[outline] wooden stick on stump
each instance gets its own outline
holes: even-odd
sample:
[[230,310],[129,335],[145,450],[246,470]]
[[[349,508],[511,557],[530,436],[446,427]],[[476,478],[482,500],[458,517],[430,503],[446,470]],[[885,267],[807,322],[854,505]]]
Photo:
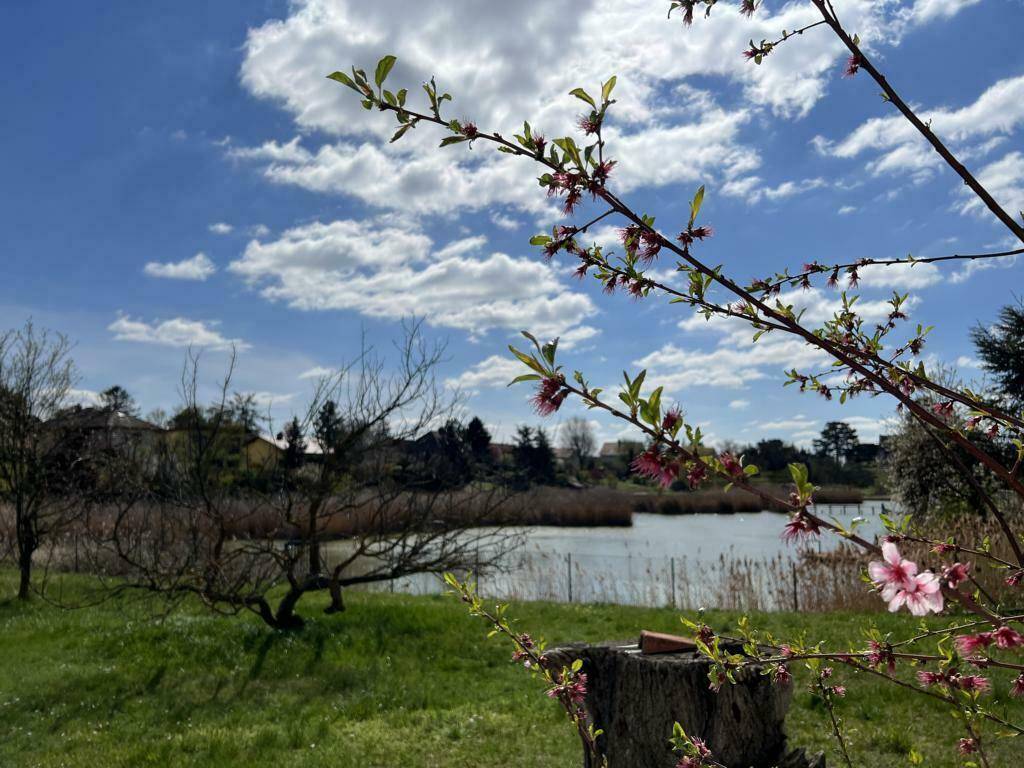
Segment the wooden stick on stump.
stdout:
[[[677,762],[668,745],[674,721],[682,724],[688,734],[705,739],[716,760],[729,768],[826,768],[823,754],[810,759],[802,750],[788,747],[783,723],[792,697],[792,687],[779,688],[753,666],[736,671],[737,684],[725,684],[717,694],[709,689],[708,678],[710,662],[691,651],[643,653],[627,651],[628,646],[611,644],[574,644],[547,651],[546,656],[559,667],[581,658],[588,677],[588,690],[585,705],[596,726],[605,732],[598,740],[610,768],[672,768]],[[584,768],[594,768],[587,761]]]

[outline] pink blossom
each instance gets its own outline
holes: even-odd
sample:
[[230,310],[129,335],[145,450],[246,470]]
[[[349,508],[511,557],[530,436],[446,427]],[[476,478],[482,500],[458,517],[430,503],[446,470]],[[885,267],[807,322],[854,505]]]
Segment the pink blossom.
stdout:
[[697,637],[701,642],[710,647],[715,638],[714,632],[711,627],[703,623],[698,630]]
[[955,551],[956,547],[951,544],[943,542],[939,542],[932,547],[932,552],[938,555],[943,555]]
[[695,462],[690,468],[687,473],[687,481],[691,490],[698,488],[703,481],[707,478],[707,469],[705,465],[701,463]]
[[917,672],[916,676],[919,682],[920,683],[925,686],[931,686],[946,682],[946,676],[942,673],[923,670]]
[[983,693],[988,691],[991,687],[988,679],[984,677],[976,675],[965,675],[958,678],[956,683],[960,689],[966,692],[972,692]]
[[957,562],[953,565],[943,569],[943,579],[950,588],[955,589],[969,576],[970,564],[965,564]]
[[790,542],[803,537],[808,537],[820,534],[820,527],[817,521],[802,511],[798,512],[787,522],[781,535],[783,541]]
[[840,697],[844,697],[846,693],[846,688],[842,685],[832,686],[832,691],[835,695]]
[[545,416],[551,415],[558,410],[570,391],[564,388],[564,378],[559,375],[545,378],[541,380],[536,393],[532,399],[533,406],[538,415]]
[[773,669],[771,675],[773,681],[781,687],[786,687],[792,682],[792,675],[785,664],[777,664]]
[[720,460],[726,472],[733,477],[739,477],[743,475],[743,467],[739,460],[729,452],[723,452],[719,457]]
[[579,119],[578,124],[581,130],[586,134],[594,134],[600,129],[600,121],[593,116],[584,116]]
[[1024,697],[1024,673],[1021,673],[1014,681],[1010,690],[1010,695],[1016,698]]
[[868,660],[871,667],[876,668],[884,664],[890,674],[894,673],[896,668],[896,659],[889,644],[883,644],[874,640],[869,640],[869,647]]
[[976,740],[972,738],[960,738],[958,745],[958,750],[959,754],[964,755],[971,754],[977,751],[978,746]]
[[983,632],[973,635],[964,635],[956,637],[954,642],[959,653],[963,656],[971,656],[979,650],[989,647],[994,641],[992,632]]
[[662,422],[662,429],[669,432],[673,431],[682,420],[682,416],[680,410],[677,408],[673,408],[666,413]]
[[869,576],[876,586],[882,588],[882,598],[888,602],[893,600],[897,592],[904,590],[912,590],[916,585],[915,579],[918,569],[916,563],[902,558],[895,544],[887,541],[881,545],[883,560],[870,562],[868,568]]
[[1015,630],[1008,626],[1002,626],[991,633],[1000,649],[1007,649],[1019,647],[1024,645],[1024,637]]
[[574,704],[580,704],[584,701],[586,693],[587,676],[586,673],[580,673],[575,678],[571,678],[560,683],[548,689],[546,693],[549,698],[561,698],[566,699]]
[[862,63],[861,56],[854,54],[848,58],[846,67],[843,74],[844,77],[852,77],[856,75]]
[[632,472],[656,480],[663,488],[671,485],[678,475],[680,467],[678,461],[673,460],[666,454],[662,453],[656,444],[652,446],[635,458],[631,465]]
[[912,589],[903,589],[896,592],[889,601],[889,612],[896,612],[905,604],[913,616],[923,616],[930,612],[938,613],[942,611],[944,604],[944,600],[938,578],[932,572],[924,572],[914,577]]
[[740,9],[740,13],[748,17],[752,16],[756,8],[756,4],[755,0],[742,0]]

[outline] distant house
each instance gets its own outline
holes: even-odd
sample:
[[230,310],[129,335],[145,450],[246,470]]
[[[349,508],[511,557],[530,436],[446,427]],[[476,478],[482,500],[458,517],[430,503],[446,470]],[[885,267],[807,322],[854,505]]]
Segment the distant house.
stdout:
[[631,459],[644,450],[644,444],[638,441],[628,440],[617,440],[619,441],[606,442],[602,445],[598,455],[601,460],[622,459]]
[[152,446],[156,445],[165,430],[154,424],[121,411],[92,407],[74,406],[59,413],[46,423],[47,430],[57,439],[63,442],[75,442],[79,447],[94,450],[109,450],[140,441]]
[[515,445],[492,442],[488,447],[493,461],[497,464],[511,463],[514,459]]

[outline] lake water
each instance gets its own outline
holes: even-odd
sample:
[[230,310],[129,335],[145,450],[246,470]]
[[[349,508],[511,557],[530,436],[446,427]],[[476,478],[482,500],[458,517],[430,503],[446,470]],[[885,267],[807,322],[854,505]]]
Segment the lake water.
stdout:
[[[485,572],[478,575],[480,593],[496,599],[523,599],[571,602],[608,602],[639,605],[717,606],[789,607],[789,590],[783,595],[776,587],[781,577],[798,579],[799,548],[780,539],[787,516],[770,512],[748,514],[700,514],[675,516],[635,513],[632,526],[581,528],[538,526],[523,529],[525,545],[505,561],[499,572]],[[884,531],[879,516],[889,502],[872,501],[857,505],[822,505],[815,508],[816,515],[848,525],[856,518],[864,518],[857,532],[869,540]],[[422,575],[375,587],[419,594],[442,592],[443,588],[436,576]],[[811,539],[809,546],[820,553],[839,546],[841,539],[830,533]],[[740,583],[749,594],[737,596],[736,585]]]

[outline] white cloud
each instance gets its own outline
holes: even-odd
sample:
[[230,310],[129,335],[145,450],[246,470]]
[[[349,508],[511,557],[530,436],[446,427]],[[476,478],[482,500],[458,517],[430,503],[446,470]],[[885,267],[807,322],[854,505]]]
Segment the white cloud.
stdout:
[[891,417],[852,416],[839,419],[855,429],[861,442],[877,442],[881,434],[887,434],[898,427],[898,419]]
[[941,270],[935,264],[927,263],[916,263],[914,264],[868,265],[858,269],[860,284],[863,288],[874,288],[894,290],[903,289],[920,289],[942,281]]
[[750,401],[742,399],[737,399],[730,401],[729,408],[735,410],[741,410],[745,409],[750,406]]
[[981,368],[982,364],[981,361],[976,358],[964,355],[957,358],[956,365],[963,368]]
[[805,433],[818,424],[818,420],[807,417],[802,414],[797,414],[793,418],[768,421],[755,422],[755,426],[765,432],[787,432],[802,431]]
[[[1012,216],[1019,218],[1020,212],[1024,210],[1024,154],[1018,151],[1009,153],[999,160],[985,166],[978,171],[977,176],[979,181],[1007,211]],[[962,191],[966,201],[962,208],[963,212],[981,213],[989,215],[981,200],[966,189]],[[1024,99],[1024,87],[1020,97]]]
[[916,0],[907,15],[914,23],[926,23],[938,19],[949,19],[964,9],[977,4],[981,0]]
[[246,349],[250,346],[240,339],[227,338],[214,328],[218,323],[195,320],[179,317],[162,321],[147,322],[134,319],[126,315],[121,315],[107,327],[114,335],[114,340],[146,343],[177,347],[204,347],[212,349],[229,349],[233,347],[239,350]]
[[522,224],[520,221],[510,216],[505,215],[498,211],[496,211],[491,214],[491,220],[494,225],[502,229],[509,231],[513,231],[519,228]]
[[191,258],[177,262],[166,263],[150,262],[145,265],[144,272],[150,276],[161,278],[185,280],[204,281],[216,272],[216,266],[204,253],[200,252]]
[[533,258],[516,258],[500,252],[479,253],[487,241],[481,237],[462,238],[434,251],[432,242],[413,221],[388,216],[369,221],[340,220],[328,223],[315,222],[288,230],[272,243],[250,242],[241,258],[231,263],[229,270],[260,286],[262,296],[304,310],[353,310],[371,317],[395,319],[411,315],[422,315],[433,325],[465,330],[476,336],[493,329],[530,329],[542,337],[562,336],[563,343],[571,344],[593,335],[595,330],[581,323],[597,311],[589,297],[568,291],[551,266]]
[[336,369],[323,366],[315,366],[304,371],[298,375],[299,380],[316,379],[321,379],[325,377],[330,376],[336,373]]
[[749,176],[728,181],[721,189],[723,194],[745,198],[747,204],[755,204],[763,200],[774,201],[787,198],[827,186],[826,180],[822,178],[810,178],[797,181],[785,181],[773,187],[763,186],[761,177],[755,176]]
[[504,387],[516,377],[522,374],[531,372],[522,363],[509,355],[493,355],[477,363],[456,377],[450,378],[445,382],[449,387],[461,389],[476,389],[482,387]]
[[225,222],[217,222],[209,225],[209,231],[215,234],[222,235],[230,234],[234,228],[232,225]]
[[844,205],[838,209],[838,215],[848,215],[853,213],[857,211],[857,207],[849,205]]
[[[839,142],[832,142],[818,136],[814,144],[821,152],[842,158],[853,158],[865,154],[874,156],[867,164],[867,170],[876,175],[888,173],[910,174],[919,181],[928,178],[943,162],[921,135],[901,114],[869,119]],[[1024,75],[997,81],[972,103],[960,108],[915,109],[922,120],[929,122],[936,135],[960,149],[972,150],[983,139],[988,140],[1009,134],[1024,123]]]
[[67,402],[70,405],[77,405],[85,407],[98,405],[100,401],[100,396],[98,392],[92,390],[80,388],[73,388],[68,391]]
[[[568,131],[581,105],[566,93],[577,85],[593,86],[612,72],[618,73],[617,104],[606,130],[609,151],[620,163],[614,176],[621,190],[699,180],[723,184],[755,170],[762,162],[757,152],[743,143],[738,132],[760,111],[792,118],[804,116],[823,95],[845,51],[839,41],[822,29],[807,34],[796,44],[780,46],[772,55],[771,66],[754,67],[740,55],[750,39],[775,38],[781,29],[795,29],[817,19],[810,4],[763,8],[750,20],[722,5],[691,31],[666,20],[645,0],[623,0],[617,3],[578,2],[570,14],[557,4],[537,0],[491,5],[468,12],[458,4],[412,4],[395,0],[295,0],[287,17],[249,30],[240,75],[243,86],[253,95],[276,102],[293,116],[298,135],[320,132],[336,138],[318,146],[304,146],[300,135],[251,147],[230,147],[230,156],[263,163],[267,179],[317,191],[352,195],[374,206],[424,213],[482,209],[500,204],[535,213],[545,208],[530,164],[479,150],[436,151],[439,133],[423,124],[396,144],[387,144],[395,125],[384,115],[364,112],[351,92],[324,75],[353,63],[370,67],[384,51],[399,55],[391,80],[409,88],[413,100],[423,95],[414,86],[436,74],[441,87],[456,94],[450,116],[470,118],[485,129],[511,133],[525,117],[546,134]],[[843,20],[873,44],[894,43],[908,26],[955,13],[964,3],[919,0],[917,12],[869,0],[847,0]],[[692,86],[687,78],[710,76],[727,77],[743,96],[736,108],[718,107],[708,92]],[[785,182],[769,190],[776,198],[794,194],[816,180]],[[693,151],[664,153],[666,143]],[[557,62],[557,66],[530,66],[526,62]]]
[[638,360],[633,364],[648,369],[648,379],[665,387],[666,392],[671,393],[687,387],[702,386],[737,389],[744,388],[750,383],[767,377],[766,369],[776,375],[786,368],[811,366],[826,361],[825,354],[799,339],[767,336],[753,345],[747,333],[746,343],[731,339],[711,350],[682,348],[670,343]]
[[263,224],[258,224],[251,227],[249,231],[251,235],[256,238],[262,238],[268,236],[271,232],[270,228]]

